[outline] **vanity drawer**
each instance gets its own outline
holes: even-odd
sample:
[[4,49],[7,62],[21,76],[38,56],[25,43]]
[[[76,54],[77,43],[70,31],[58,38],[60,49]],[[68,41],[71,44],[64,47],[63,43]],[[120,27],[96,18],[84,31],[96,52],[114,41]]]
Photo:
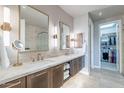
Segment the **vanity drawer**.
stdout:
[[52,68],[52,73],[51,71],[52,75],[51,79],[52,77],[52,87],[54,88],[58,88],[62,86],[63,85],[64,77],[64,73],[63,68],[64,70],[64,64],[60,64],[62,65],[59,65],[55,67]]
[[50,86],[50,80],[49,76],[50,78],[49,74],[50,76],[49,71],[48,69],[43,71],[42,71],[32,74],[28,76],[27,77],[27,88],[49,88]]
[[25,84],[25,77],[23,77],[18,79],[17,79],[4,84],[0,85],[0,88],[25,88],[26,87]]

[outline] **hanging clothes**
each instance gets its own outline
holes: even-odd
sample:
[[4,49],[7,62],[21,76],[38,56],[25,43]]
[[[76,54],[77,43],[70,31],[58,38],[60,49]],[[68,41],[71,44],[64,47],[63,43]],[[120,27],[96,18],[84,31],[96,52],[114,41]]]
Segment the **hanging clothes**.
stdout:
[[111,63],[114,63],[114,52],[113,49],[111,53],[112,53],[111,59]]

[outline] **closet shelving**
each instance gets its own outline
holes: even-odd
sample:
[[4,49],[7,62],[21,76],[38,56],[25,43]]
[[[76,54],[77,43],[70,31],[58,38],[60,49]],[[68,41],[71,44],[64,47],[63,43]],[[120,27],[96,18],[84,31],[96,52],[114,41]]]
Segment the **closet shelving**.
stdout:
[[101,61],[103,62],[116,63],[116,36],[117,38],[116,33],[108,33],[106,34],[102,34],[101,39]]

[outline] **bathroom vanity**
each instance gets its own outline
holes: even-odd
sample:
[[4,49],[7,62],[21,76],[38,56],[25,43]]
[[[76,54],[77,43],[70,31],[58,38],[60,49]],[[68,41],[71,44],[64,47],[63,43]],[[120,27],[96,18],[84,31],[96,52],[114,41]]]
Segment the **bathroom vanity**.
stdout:
[[[58,17],[60,17],[56,22],[52,24],[53,26],[51,29],[49,25],[50,23],[48,18],[52,18],[50,13],[50,17],[49,16],[49,15],[37,9],[32,6],[18,6],[19,10],[19,36],[19,40],[15,40],[22,43],[14,43],[12,44],[17,46],[12,49],[19,47],[18,49],[17,58],[14,56],[11,57],[15,60],[17,59],[17,64],[13,66],[13,61],[12,59],[12,64],[6,69],[1,69],[0,67],[0,88],[58,88],[60,87],[67,81],[72,77],[78,73],[84,66],[84,58],[83,54],[74,54],[70,49],[75,48],[73,44],[79,41],[80,41],[81,46],[77,48],[81,48],[82,42],[82,35],[78,36],[77,40],[71,37],[72,26],[69,26],[71,22],[67,23],[63,21],[61,16]],[[51,55],[56,57],[47,58]],[[37,57],[36,57],[33,53],[37,53]],[[19,45],[24,46],[20,49]],[[54,27],[54,33],[51,32]],[[59,54],[58,51],[56,53],[56,49],[58,50],[59,47]],[[50,53],[49,55],[49,50],[54,52]],[[45,59],[44,55],[45,56],[47,57]],[[31,60],[29,62],[28,58],[29,59]],[[24,56],[20,56],[23,55],[24,53]],[[77,45],[79,45],[78,42]],[[60,56],[55,56],[58,55]]]
[[[14,68],[12,67],[11,67],[6,71],[2,70],[1,72],[0,70],[0,87],[3,88],[58,88],[62,86],[64,82],[65,82],[76,74],[84,67],[84,63],[83,60],[84,56],[76,54],[71,54],[70,56],[61,56],[53,58],[49,58],[49,61],[50,62],[38,62],[34,63],[28,62],[27,64],[23,64],[23,66]],[[70,64],[69,76],[68,78],[64,80],[64,64],[65,64],[68,63]],[[52,61],[51,63],[50,61],[51,59]],[[64,57],[64,59],[62,58]],[[11,72],[12,71],[14,72]]]

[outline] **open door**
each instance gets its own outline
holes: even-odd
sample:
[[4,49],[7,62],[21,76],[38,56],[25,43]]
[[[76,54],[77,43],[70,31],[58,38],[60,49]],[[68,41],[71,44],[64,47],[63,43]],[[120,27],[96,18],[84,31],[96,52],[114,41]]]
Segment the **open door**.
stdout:
[[99,28],[100,28],[100,36],[99,34],[100,38],[100,61],[101,67],[102,69],[106,69],[115,71],[119,71],[119,26],[117,22],[111,22],[107,23],[101,24]]

